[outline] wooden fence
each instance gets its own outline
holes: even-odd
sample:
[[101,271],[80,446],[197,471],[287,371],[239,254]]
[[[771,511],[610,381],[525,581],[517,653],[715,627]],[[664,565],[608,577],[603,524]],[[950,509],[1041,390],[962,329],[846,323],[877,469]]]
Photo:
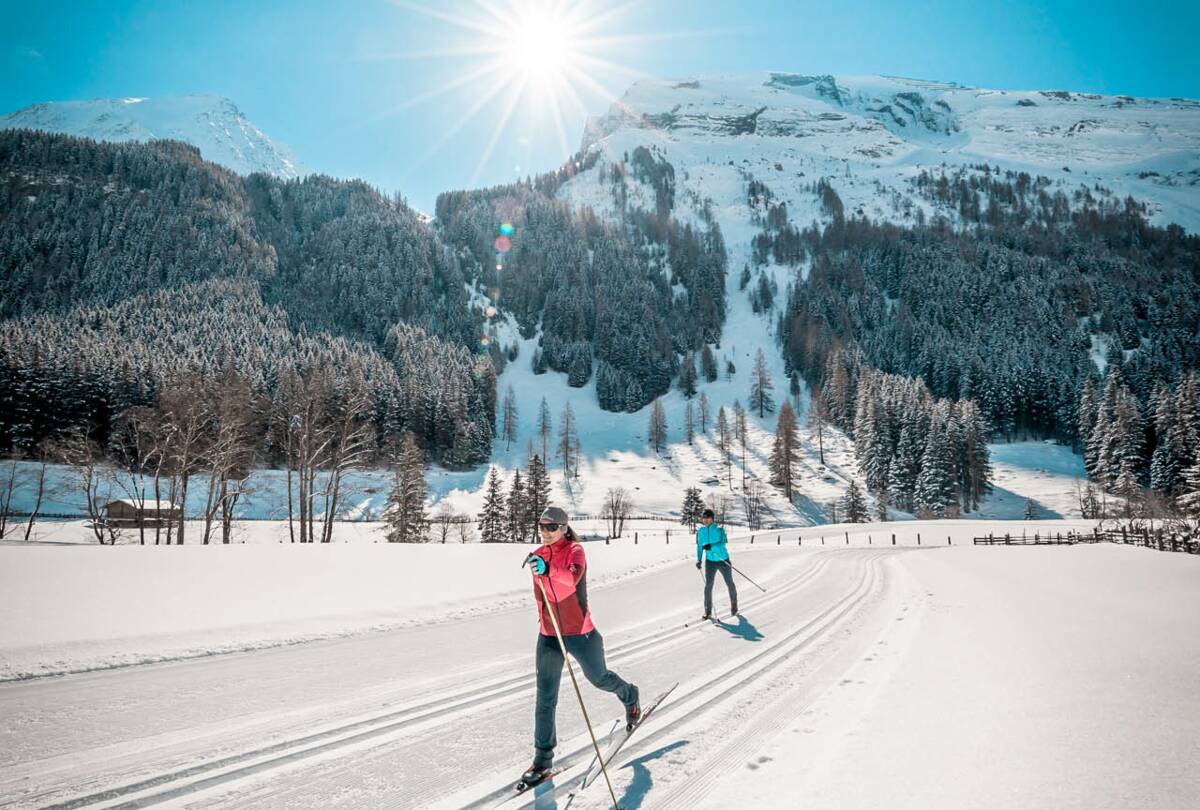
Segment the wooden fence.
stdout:
[[1001,535],[990,534],[984,537],[973,537],[974,545],[1073,545],[1079,543],[1092,543],[1107,542],[1138,546],[1165,551],[1200,554],[1200,536],[1182,536],[1159,529],[1153,530],[1146,528],[1139,531],[1123,527],[1118,530],[1101,530],[1097,528],[1090,532],[1036,532],[1031,536],[1026,533],[1019,535],[1008,533]]

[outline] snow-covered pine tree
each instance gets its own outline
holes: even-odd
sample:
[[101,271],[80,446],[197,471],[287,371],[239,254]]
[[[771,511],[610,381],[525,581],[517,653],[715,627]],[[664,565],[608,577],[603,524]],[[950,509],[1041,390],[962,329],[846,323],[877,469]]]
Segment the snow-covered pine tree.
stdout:
[[988,446],[989,430],[985,417],[974,400],[960,400],[954,408],[956,460],[960,499],[966,513],[977,510],[983,498],[992,491],[992,470]]
[[702,434],[707,434],[708,423],[710,419],[710,404],[706,393],[701,392],[699,397],[698,406],[698,414],[700,425],[700,430]]
[[855,481],[852,479],[842,502],[842,511],[844,522],[859,523],[867,522],[868,518],[867,504],[862,490]]
[[502,408],[502,436],[506,443],[506,449],[510,448],[517,435],[518,413],[514,389],[510,383],[506,390]]
[[710,383],[715,382],[718,376],[718,369],[715,357],[709,345],[706,342],[701,352],[701,367],[703,376],[706,381]]
[[507,535],[510,542],[523,542],[526,538],[529,523],[526,513],[526,494],[520,471],[518,468],[514,473],[512,484],[505,506],[505,523]]
[[690,487],[685,490],[685,496],[681,508],[681,513],[680,523],[688,526],[694,532],[696,525],[700,520],[704,507],[699,488]]
[[1024,509],[1023,518],[1025,520],[1033,520],[1037,519],[1037,505],[1033,498],[1026,498]]
[[757,351],[751,378],[750,402],[752,408],[758,410],[760,418],[764,417],[766,412],[774,412],[774,399],[771,392],[774,388],[762,349]]
[[914,495],[914,502],[918,516],[944,517],[947,507],[957,506],[956,486],[953,462],[944,414],[935,412],[931,425],[921,463],[921,470]]
[[1176,502],[1185,515],[1194,520],[1200,521],[1200,460],[1183,472],[1182,493],[1177,497]]
[[910,412],[905,414],[896,453],[889,468],[889,489],[897,507],[906,512],[914,512],[913,500],[920,471],[920,462],[924,451],[925,439],[918,414]]
[[504,500],[501,490],[499,475],[495,467],[492,467],[489,473],[482,509],[478,514],[480,537],[482,543],[496,543],[505,541],[505,517]]
[[425,541],[428,522],[426,511],[425,457],[413,433],[405,431],[402,438],[384,519],[388,527],[387,542],[402,542],[409,543]]
[[697,379],[694,357],[693,353],[687,352],[684,356],[679,375],[679,388],[688,399],[694,396],[697,391],[696,385]]
[[856,421],[854,431],[855,448],[860,470],[864,478],[864,482],[868,491],[876,492],[888,487],[890,467],[890,454],[883,410],[876,400],[871,388],[867,386],[859,386],[859,403],[856,407]]
[[1078,435],[1078,447],[1084,451],[1086,464],[1087,453],[1097,416],[1097,407],[1094,382],[1090,374],[1083,378],[1079,395],[1076,415]]
[[1111,439],[1110,430],[1116,407],[1122,393],[1121,375],[1117,367],[1112,365],[1106,378],[1104,390],[1098,403],[1096,415],[1085,450],[1085,465],[1089,478],[1103,485],[1111,481],[1114,476],[1111,470]]
[[534,454],[530,459],[527,469],[525,489],[526,496],[525,501],[526,536],[537,539],[537,522],[540,518],[541,514],[549,504],[550,494],[550,484],[544,464],[540,456]]
[[891,518],[889,508],[892,502],[892,497],[890,491],[886,489],[876,494],[876,519],[880,522],[888,522]]
[[1137,496],[1140,491],[1139,483],[1145,462],[1142,452],[1145,438],[1144,428],[1136,398],[1124,388],[1118,398],[1102,454],[1109,476],[1109,482],[1117,494],[1129,501]]

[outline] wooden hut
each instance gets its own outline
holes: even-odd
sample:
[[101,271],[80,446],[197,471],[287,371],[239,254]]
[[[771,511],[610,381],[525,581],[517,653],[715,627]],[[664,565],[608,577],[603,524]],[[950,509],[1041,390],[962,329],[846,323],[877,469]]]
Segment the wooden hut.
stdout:
[[106,521],[115,526],[143,526],[148,527],[165,526],[181,518],[181,508],[168,501],[147,500],[141,503],[132,499],[116,499],[108,502],[105,506]]

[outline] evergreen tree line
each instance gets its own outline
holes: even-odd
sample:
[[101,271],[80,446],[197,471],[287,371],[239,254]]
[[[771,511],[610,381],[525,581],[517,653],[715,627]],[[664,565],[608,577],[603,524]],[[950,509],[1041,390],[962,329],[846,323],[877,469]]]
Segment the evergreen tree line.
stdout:
[[[254,281],[221,279],[143,294],[112,306],[80,306],[64,314],[42,314],[0,321],[0,371],[7,383],[0,387],[0,451],[29,454],[44,441],[78,428],[106,447],[122,412],[133,406],[154,406],[177,379],[191,374],[214,382],[233,373],[265,402],[278,404],[285,395],[287,378],[316,369],[327,370],[343,388],[353,385],[368,401],[377,454],[403,431],[415,432],[425,453],[449,466],[466,467],[489,458],[495,419],[495,375],[490,361],[406,324],[394,327],[381,350],[361,342],[290,328],[288,314],[278,305],[267,305]],[[267,447],[263,461],[280,463],[280,453]]]
[[549,504],[550,483],[541,455],[532,454],[528,460],[524,478],[519,469],[514,471],[512,480],[506,495],[496,467],[490,470],[484,492],[484,502],[478,516],[481,542],[535,542],[539,540],[537,523],[542,513]]
[[814,393],[814,410],[852,438],[865,489],[875,496],[883,516],[888,506],[924,517],[946,517],[974,511],[991,488],[991,469],[988,447],[989,425],[975,401],[937,399],[921,380],[882,372],[865,364],[861,351],[835,351],[829,356],[823,384]]
[[1200,374],[1193,369],[1182,373],[1174,385],[1159,384],[1144,406],[1129,387],[1120,364],[1108,368],[1102,387],[1097,388],[1089,378],[1084,382],[1079,405],[1079,432],[1089,479],[1122,499],[1125,517],[1133,517],[1142,508],[1147,487],[1160,499],[1151,511],[1161,514],[1179,510],[1186,512],[1196,489],[1194,480],[1200,471]]
[[[711,219],[703,230],[676,221],[666,212],[622,209],[620,223],[604,222],[586,207],[577,210],[539,190],[544,183],[529,182],[470,192],[452,192],[438,196],[438,232],[473,279],[493,294],[498,304],[513,314],[523,335],[530,338],[541,328],[540,346],[531,359],[535,373],[550,369],[567,374],[569,385],[582,387],[595,375],[600,406],[609,411],[635,411],[667,391],[678,370],[680,355],[719,342],[725,312],[724,285],[726,251],[719,228]],[[656,157],[640,160],[637,170],[664,189],[672,176]],[[515,226],[509,252],[497,255],[493,242],[501,222]],[[601,172],[616,183],[626,183],[623,163],[620,172]]]
[[[389,438],[411,429],[427,454],[454,467],[486,460],[495,426],[494,371],[474,355],[482,315],[470,306],[457,258],[440,250],[428,226],[399,200],[389,200],[360,182],[317,176],[288,182],[260,174],[243,178],[201,159],[196,148],[175,142],[113,144],[25,130],[0,131],[0,365],[10,383],[0,393],[6,407],[0,417],[0,451],[29,451],[43,440],[79,426],[104,446],[118,414],[132,405],[153,405],[165,380],[188,371],[211,377],[231,368],[267,400],[276,399],[283,376],[316,366],[336,368],[339,376],[360,380],[372,402],[376,435]],[[491,366],[504,362],[494,351]]]
[[1097,373],[1092,353],[1107,342],[1106,363],[1121,365],[1126,383],[1145,414],[1155,389],[1200,364],[1200,240],[1173,226],[1157,228],[1148,224],[1134,206],[1119,209],[1088,208],[1051,224],[1011,222],[956,231],[943,222],[907,229],[855,219],[805,232],[811,263],[809,276],[793,286],[779,324],[787,362],[810,381],[820,380],[830,353],[842,345],[859,347],[871,365],[886,372],[921,378],[937,398],[978,400],[988,424],[1002,437],[1052,437],[1080,447],[1078,409],[1083,383]]
[[0,139],[0,317],[68,309],[80,304],[112,304],[143,292],[216,278],[250,278],[260,283],[265,301],[283,306],[295,328],[303,327],[380,344],[394,323],[410,322],[437,336],[475,346],[480,315],[468,307],[464,280],[453,258],[445,259],[427,225],[400,200],[390,200],[360,181],[342,181],[318,175],[288,182],[261,173],[243,177],[201,159],[197,148],[177,142],[110,143],[28,130],[5,130]]

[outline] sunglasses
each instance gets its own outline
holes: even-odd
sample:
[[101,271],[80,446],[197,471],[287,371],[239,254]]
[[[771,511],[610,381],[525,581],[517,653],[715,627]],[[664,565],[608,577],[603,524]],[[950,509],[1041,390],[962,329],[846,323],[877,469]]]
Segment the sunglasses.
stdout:
[[539,523],[539,528],[544,531],[553,532],[558,530],[562,524],[550,522],[548,523]]

